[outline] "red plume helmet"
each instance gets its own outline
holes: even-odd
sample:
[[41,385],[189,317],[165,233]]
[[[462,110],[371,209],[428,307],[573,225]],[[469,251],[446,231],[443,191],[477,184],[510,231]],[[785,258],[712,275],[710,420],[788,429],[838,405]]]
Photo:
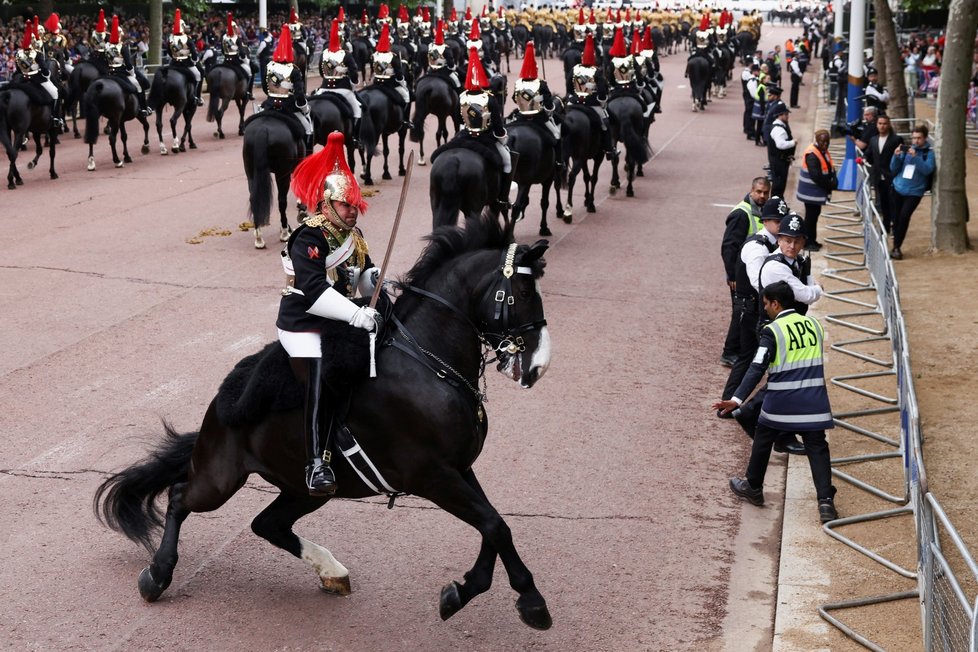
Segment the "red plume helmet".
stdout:
[[596,19],[593,7],[590,10],[589,17],[589,21],[588,21],[590,25],[596,25]]
[[488,87],[489,83],[476,48],[472,47],[469,51],[468,64],[468,69],[465,81],[465,90],[472,92],[480,92]]
[[481,15],[483,18],[488,17],[488,3],[483,5],[482,13]]
[[584,25],[585,23],[585,19],[584,15],[583,6],[578,9],[580,10],[579,11],[577,21],[578,26],[579,25]]
[[52,13],[47,20],[45,24],[45,28],[48,33],[54,34],[58,34],[60,31],[60,22],[58,14]]
[[231,12],[228,12],[227,17],[227,36],[234,37],[235,35],[233,23],[233,16]]
[[273,61],[280,63],[293,63],[294,59],[293,45],[290,31],[288,25],[283,25],[278,43],[272,57]]
[[369,17],[366,9],[363,9],[361,17],[361,24],[365,25],[369,23]]
[[332,21],[328,48],[330,52],[337,52],[341,50],[339,31],[340,26],[340,22],[338,18],[334,18]]
[[626,48],[624,39],[623,30],[619,28],[615,30],[615,34],[612,46],[608,54],[613,57],[624,57],[628,55],[628,51]]
[[535,59],[535,50],[532,40],[525,45],[525,53],[520,75],[520,79],[525,80],[532,80],[537,79],[538,75],[537,65]]
[[710,16],[708,12],[706,12],[702,15],[699,30],[700,31],[705,31],[709,29],[710,25]]
[[325,148],[303,160],[294,170],[291,181],[291,188],[296,197],[309,208],[317,207],[321,201],[341,201],[356,207],[362,214],[367,208],[367,203],[363,200],[361,191],[355,177],[347,164],[343,136],[342,132],[334,131],[329,134]]
[[298,23],[299,21],[297,13],[295,6],[290,6],[290,14],[289,23],[292,24]]
[[33,38],[36,40],[40,40],[39,29],[40,24],[39,17],[35,14],[33,22]]
[[[106,32],[106,22],[104,9],[100,9],[96,27],[95,32],[102,33]],[[179,8],[176,11],[176,24],[179,25]],[[174,32],[178,34],[181,32]]]
[[465,15],[464,19],[468,21],[472,21],[472,15],[471,6],[467,6]]
[[390,38],[390,28],[388,23],[383,23],[381,30],[380,36],[377,43],[376,52],[381,53],[390,52],[391,45]]
[[389,8],[386,3],[382,3],[378,12],[378,20],[385,19],[389,18]]
[[[182,35],[181,16],[181,10],[177,8],[174,13],[174,20],[172,34],[175,35]],[[96,31],[104,31],[104,15],[103,10],[100,10],[99,25],[96,29]]]
[[434,40],[434,45],[445,45],[444,36],[444,31],[443,22],[440,18],[437,23],[436,28]]
[[596,67],[595,53],[594,38],[592,34],[588,33],[586,36],[582,56],[581,65],[589,67]]
[[346,22],[346,18],[344,9],[342,6],[338,8],[337,20],[342,24]]
[[410,22],[410,18],[407,9],[403,3],[399,5],[398,21],[402,23]]
[[31,20],[27,20],[25,24],[25,31],[23,39],[22,38],[21,49],[26,50],[30,49],[32,43],[33,25]]
[[639,55],[641,51],[641,39],[640,35],[636,32],[633,36],[631,43],[631,55]]
[[646,25],[642,39],[642,50],[655,50],[654,43],[651,36],[651,28]]
[[109,43],[115,45],[120,44],[119,20],[117,15],[113,15],[112,19],[112,23],[110,36]]
[[614,21],[614,15],[610,6],[607,10],[605,22],[608,23],[613,23]]
[[632,21],[631,16],[630,8],[626,7],[625,14],[624,18],[625,22],[629,23]]
[[481,36],[479,25],[479,21],[473,21],[469,36],[469,41],[475,41],[480,40]]
[[422,21],[425,23],[430,23],[431,19],[429,8],[425,5],[422,12]]
[[452,22],[457,22],[458,20],[457,13],[456,9],[453,6],[450,13],[449,20]]

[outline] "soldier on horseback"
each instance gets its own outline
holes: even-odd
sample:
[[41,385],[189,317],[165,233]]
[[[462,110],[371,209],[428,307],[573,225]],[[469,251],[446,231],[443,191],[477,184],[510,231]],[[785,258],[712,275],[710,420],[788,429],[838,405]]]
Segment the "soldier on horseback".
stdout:
[[280,342],[289,355],[294,373],[305,389],[306,482],[310,495],[331,497],[337,489],[334,473],[330,467],[329,437],[328,420],[320,418],[323,320],[337,320],[371,332],[377,328],[381,316],[373,308],[355,305],[350,299],[358,292],[368,298],[376,289],[377,271],[368,255],[368,246],[357,224],[358,215],[366,210],[359,186],[346,161],[343,133],[333,132],[329,137],[325,148],[304,160],[294,171],[291,186],[298,199],[314,211],[291,236],[281,256],[289,284],[284,291],[276,324]]
[[534,45],[531,41],[526,44],[524,59],[519,77],[515,84],[512,98],[517,106],[515,120],[531,122],[540,128],[546,142],[553,146],[555,166],[560,167],[562,163],[560,140],[560,129],[552,118],[555,107],[553,96],[546,81],[538,78]]
[[359,81],[356,62],[352,54],[344,49],[340,36],[341,30],[341,21],[337,18],[332,20],[329,43],[322,53],[320,64],[320,70],[323,80],[320,88],[316,90],[314,94],[331,93],[341,96],[349,107],[353,122],[353,132],[355,140],[359,132],[362,109],[359,99],[354,91],[354,87]]
[[58,14],[52,13],[45,23],[42,39],[44,43],[44,51],[47,58],[57,61],[62,70],[62,79],[67,80],[73,70],[73,67],[67,54],[68,44],[67,39],[62,32],[62,28]]
[[388,22],[382,24],[381,33],[374,53],[371,58],[375,86],[384,89],[389,98],[401,109],[405,124],[410,128],[409,117],[410,94],[405,76],[404,67],[398,54],[391,51],[390,32],[390,26]]
[[494,62],[494,54],[490,43],[483,41],[480,30],[479,22],[473,21],[466,44],[466,50],[471,53],[473,49],[476,51],[484,70],[493,74],[497,72]]
[[182,20],[179,7],[174,11],[174,20],[173,31],[169,37],[168,48],[171,59],[167,71],[177,70],[179,74],[184,74],[193,85],[193,95],[197,106],[203,106],[203,101],[200,95],[202,78],[202,71],[198,59],[196,47],[185,30],[185,24]]
[[304,26],[299,20],[295,6],[290,6],[290,16],[288,26],[293,47],[297,47],[305,52],[307,56],[311,54],[306,39],[306,34]]
[[270,109],[293,115],[302,126],[305,136],[307,153],[313,150],[313,125],[310,115],[310,110],[305,93],[305,81],[302,72],[294,63],[294,53],[289,24],[287,24],[282,27],[281,35],[272,58],[265,70],[262,81],[263,89],[268,97],[261,105],[262,111]]
[[89,55],[89,59],[98,69],[101,75],[109,75],[108,59],[106,53],[106,48],[109,38],[105,16],[104,9],[100,9],[96,25],[91,34],[91,49]]
[[[40,48],[41,42],[39,38],[35,38],[35,26],[32,21],[28,20],[25,25],[25,32],[20,48],[15,51],[14,60],[20,78],[15,78],[14,84],[20,82],[19,86],[28,96],[31,102],[52,107],[51,111],[52,129],[58,130],[63,127],[63,122],[60,117],[62,100],[58,88],[51,80],[46,58]],[[44,92],[33,90],[37,88],[43,89]]]
[[253,80],[248,46],[238,33],[238,29],[231,12],[228,12],[226,33],[222,38],[222,51],[224,55],[224,62],[243,75],[247,88],[245,100],[254,100],[252,92]]
[[147,105],[145,96],[136,76],[131,54],[128,44],[123,42],[120,33],[118,16],[113,15],[112,24],[109,42],[106,48],[110,73],[116,80],[126,93],[134,95],[140,108],[140,112],[144,117],[154,113]]
[[702,15],[698,31],[696,30],[694,44],[690,54],[689,59],[698,56],[706,58],[710,62],[711,70],[715,65],[715,58],[712,51],[711,42],[711,38],[710,17],[708,11]]
[[461,84],[457,71],[457,63],[453,52],[445,43],[443,21],[439,19],[436,28],[434,42],[428,46],[427,58],[428,74],[440,75],[448,79],[456,92],[461,92]]
[[409,61],[415,61],[418,49],[414,39],[414,27],[411,19],[405,6],[401,3],[396,24],[396,40],[398,44],[404,47],[407,52],[407,57]]
[[609,128],[608,115],[605,107],[608,99],[608,87],[603,74],[596,64],[594,38],[591,34],[587,34],[581,63],[573,67],[572,74],[572,82],[573,94],[568,97],[568,102],[578,105],[590,107],[599,119],[601,128],[601,143],[609,162],[619,153],[614,149]]
[[657,51],[654,46],[650,28],[646,26],[640,42],[637,36],[633,50],[637,65],[647,81],[647,89],[654,104],[653,113],[662,113],[661,107],[663,90],[663,80]]
[[643,108],[643,117],[648,118],[652,109],[643,92],[646,87],[645,79],[635,59],[626,46],[622,29],[617,29],[612,46],[609,52],[609,76],[614,82],[610,96],[627,95],[637,98],[641,103]]

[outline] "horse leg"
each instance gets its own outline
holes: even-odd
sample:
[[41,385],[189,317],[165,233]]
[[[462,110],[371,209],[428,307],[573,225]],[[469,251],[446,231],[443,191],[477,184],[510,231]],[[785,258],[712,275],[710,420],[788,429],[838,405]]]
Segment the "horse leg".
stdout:
[[393,179],[389,172],[388,160],[390,151],[389,146],[389,135],[385,133],[382,138],[383,142],[383,168],[382,179],[387,180]]
[[174,484],[169,491],[168,504],[164,524],[164,529],[160,545],[154,554],[151,564],[140,572],[137,583],[141,597],[148,602],[155,602],[170,585],[175,567],[178,561],[178,543],[181,525],[190,513],[184,504],[183,498],[187,482]]
[[162,106],[160,110],[156,112],[156,119],[155,121],[159,144],[160,155],[166,156],[169,153],[164,141],[162,134],[162,123],[163,119],[162,112]]
[[179,114],[175,111],[174,111],[169,121],[171,127],[172,149],[175,152],[181,152],[185,151],[182,140],[177,140],[177,131],[176,127]]
[[328,499],[312,497],[295,493],[283,492],[253,520],[251,526],[253,532],[273,545],[282,549],[310,565],[316,572],[324,591],[341,595],[349,595],[351,591],[349,572],[331,553],[328,549],[295,534],[292,529],[297,520],[321,507]]
[[51,143],[49,147],[49,158],[50,164],[49,171],[49,175],[51,179],[58,179],[59,177],[55,169],[54,163],[55,159],[56,151],[56,142],[54,138],[51,138]]
[[276,181],[278,200],[280,215],[281,230],[280,231],[280,241],[287,242],[292,232],[288,222],[287,213],[288,196],[290,180],[290,173],[275,174]]
[[407,132],[406,128],[402,127],[398,133],[398,145],[399,167],[399,176],[406,176],[406,170],[404,162],[405,140]]
[[[245,111],[247,104],[246,100],[237,101],[239,112],[239,124],[238,135],[243,137],[244,133],[244,129],[243,125],[245,121]],[[223,139],[223,131],[221,136]]]
[[[32,135],[35,143],[35,157],[28,162],[28,169],[34,169],[36,166],[39,159],[43,152],[43,146],[41,140],[41,132],[37,132]],[[54,140],[53,137],[49,137],[50,146],[53,147]],[[51,136],[53,136],[52,132]]]
[[94,149],[94,144],[89,144],[89,149],[87,167],[87,171],[94,171],[96,168],[95,158],[93,153]]
[[432,486],[437,488],[426,497],[443,509],[477,529],[484,539],[474,567],[464,576],[464,583],[452,582],[442,589],[440,604],[440,614],[443,619],[451,617],[467,604],[471,599],[489,588],[496,554],[500,557],[506,569],[511,586],[520,596],[515,604],[522,621],[534,629],[546,630],[553,625],[545,600],[535,586],[532,575],[520,558],[513,544],[512,535],[508,526],[486,497],[472,471],[459,472],[452,469],[446,469]]
[[[594,159],[593,169],[590,174],[590,179],[586,179],[585,201],[587,213],[596,213],[595,196],[598,179],[598,170],[601,164],[601,157]],[[589,171],[585,162],[585,172]]]
[[549,195],[552,184],[552,179],[548,179],[543,182],[542,187],[541,201],[540,204],[542,217],[539,231],[539,235],[547,237],[553,235],[547,224],[547,213],[549,206]]
[[182,140],[185,139],[188,141],[188,145],[190,149],[198,149],[192,135],[192,119],[196,109],[192,101],[188,101],[189,105],[187,112],[183,114],[185,125],[184,134]]
[[627,185],[626,186],[626,197],[634,197],[633,182],[635,175],[635,164],[626,158],[625,169]]
[[[119,131],[121,137],[123,148],[123,161],[126,163],[131,163],[132,159],[128,151],[127,140],[128,142],[128,135],[124,122],[120,122]],[[122,167],[121,165],[116,167]]]
[[119,133],[120,127],[110,123],[110,131],[109,135],[110,147],[112,154],[113,162],[116,168],[120,168],[123,166],[123,162],[119,157],[117,151],[117,138]]
[[512,205],[511,219],[514,224],[525,217],[525,211],[529,201],[529,194],[530,184],[519,183],[518,188],[517,195]]
[[609,190],[609,194],[614,195],[621,186],[619,172],[619,156],[615,155],[612,159],[611,163],[612,167],[612,173]]
[[567,200],[562,213],[562,219],[569,225],[572,221],[573,211],[573,192],[577,176],[582,171],[582,162],[578,159],[573,159],[572,167],[568,175]]
[[137,114],[137,118],[144,130],[144,139],[141,148],[141,152],[144,156],[149,153],[149,132],[150,128],[148,119],[144,116],[138,113]]

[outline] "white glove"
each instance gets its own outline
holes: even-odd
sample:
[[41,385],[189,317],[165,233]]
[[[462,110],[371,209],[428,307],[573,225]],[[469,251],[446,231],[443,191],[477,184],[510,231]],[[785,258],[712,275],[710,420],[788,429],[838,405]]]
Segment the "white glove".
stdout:
[[362,272],[360,275],[357,288],[361,297],[370,297],[376,289],[378,277],[379,279],[380,269],[376,267],[372,267]]
[[368,331],[372,331],[376,329],[380,316],[378,311],[367,306],[363,306],[356,311],[349,321],[350,325],[355,327],[364,329]]

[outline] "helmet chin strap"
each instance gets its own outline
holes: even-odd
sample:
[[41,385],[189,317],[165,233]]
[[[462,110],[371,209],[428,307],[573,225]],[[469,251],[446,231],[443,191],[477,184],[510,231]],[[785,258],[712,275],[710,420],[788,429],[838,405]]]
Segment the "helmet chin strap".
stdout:
[[332,200],[324,200],[323,203],[326,210],[322,212],[327,218],[331,224],[342,231],[347,232],[353,229],[345,223],[340,218],[336,212],[332,204]]

